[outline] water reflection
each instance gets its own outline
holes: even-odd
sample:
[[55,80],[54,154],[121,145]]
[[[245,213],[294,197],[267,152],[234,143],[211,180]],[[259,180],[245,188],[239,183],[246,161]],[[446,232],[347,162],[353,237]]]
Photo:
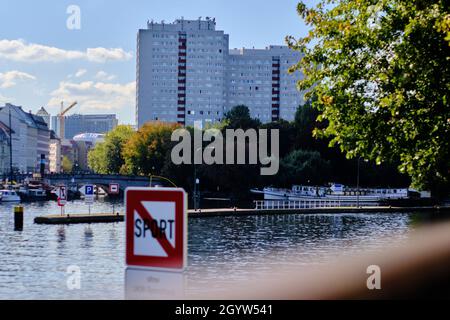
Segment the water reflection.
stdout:
[[181,273],[158,271],[143,270],[132,268],[127,268],[125,272],[125,299],[132,300],[177,300],[185,298],[185,274]]
[[[264,271],[283,266],[321,264],[336,256],[347,255],[360,252],[364,246],[369,250],[378,251],[391,241],[406,242],[411,226],[411,214],[373,214],[311,215],[291,214],[293,215],[240,217],[217,217],[205,219],[189,219],[189,248],[188,267],[184,277],[185,289],[191,293],[201,289],[202,284],[217,285],[232,280],[248,279],[253,277],[253,270]],[[123,223],[61,226],[34,225],[33,218],[39,215],[59,212],[56,203],[25,204],[24,231],[19,233],[13,231],[12,206],[0,204],[0,298],[89,299],[124,299],[126,291],[125,280],[125,239]],[[81,290],[68,290],[66,285],[67,277],[67,267],[76,265],[81,268]],[[87,213],[89,208],[81,202],[70,202],[66,209],[66,213]],[[93,212],[112,212],[112,204],[99,202],[91,208]],[[115,203],[115,209],[123,213],[123,204]],[[136,279],[132,273],[130,283]]]
[[65,226],[60,226],[59,228],[58,226],[57,233],[57,242],[60,243],[64,243],[65,239],[66,241]]

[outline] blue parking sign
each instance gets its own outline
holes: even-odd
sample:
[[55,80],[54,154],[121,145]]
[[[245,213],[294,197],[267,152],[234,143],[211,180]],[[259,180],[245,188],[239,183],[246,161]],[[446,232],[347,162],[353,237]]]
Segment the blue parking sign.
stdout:
[[85,188],[85,195],[88,196],[93,196],[94,194],[94,186],[92,185],[86,185]]

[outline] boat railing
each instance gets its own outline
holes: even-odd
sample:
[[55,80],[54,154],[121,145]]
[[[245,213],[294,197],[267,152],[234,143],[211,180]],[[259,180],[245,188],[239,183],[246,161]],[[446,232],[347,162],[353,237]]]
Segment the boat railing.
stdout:
[[[255,210],[270,210],[305,209],[328,208],[356,207],[358,207],[358,202],[350,202],[343,200],[318,199],[316,200],[298,200],[294,201],[282,200],[261,200],[255,201]],[[363,202],[359,202],[359,207],[369,205]],[[372,202],[371,206],[375,205]]]

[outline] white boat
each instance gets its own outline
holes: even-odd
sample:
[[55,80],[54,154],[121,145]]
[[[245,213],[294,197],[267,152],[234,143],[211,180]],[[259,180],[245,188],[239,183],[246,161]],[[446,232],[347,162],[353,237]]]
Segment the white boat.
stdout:
[[287,200],[291,190],[287,189],[268,187],[262,190],[254,189],[250,190],[252,193],[257,194],[263,194],[264,196],[264,200]]
[[280,200],[299,201],[303,200],[308,201],[325,200],[338,201],[342,204],[359,202],[363,204],[375,204],[384,200],[405,199],[409,199],[411,191],[407,188],[395,188],[391,189],[387,188],[378,189],[364,188],[350,188],[340,184],[333,184],[329,187],[318,187],[294,185],[291,190],[287,189],[273,188],[265,188],[261,191],[257,190],[251,190],[252,193],[264,194],[264,200]]
[[1,197],[1,201],[4,202],[20,202],[21,200],[20,196],[15,192],[17,191],[4,189],[5,190],[0,190]]

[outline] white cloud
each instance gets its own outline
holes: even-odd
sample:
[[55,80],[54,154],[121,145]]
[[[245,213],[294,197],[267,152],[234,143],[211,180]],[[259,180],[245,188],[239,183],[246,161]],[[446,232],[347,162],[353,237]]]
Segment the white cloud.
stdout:
[[15,71],[11,71],[4,73],[0,73],[0,88],[4,89],[9,88],[10,88],[16,85],[18,81],[35,80],[36,80],[36,77],[27,73],[14,70]]
[[106,72],[104,71],[100,71],[96,74],[95,79],[106,81],[111,81],[115,79],[116,77],[115,75],[109,74]]
[[42,45],[40,44],[28,43],[21,39],[15,40],[0,40],[0,59],[5,59],[20,62],[58,62],[70,60],[84,60],[101,63],[109,61],[123,61],[130,60],[133,56],[132,52],[127,52],[120,48],[104,48],[100,47],[94,48],[87,48],[86,51],[68,50]]
[[0,95],[0,104],[2,104],[2,105],[7,103],[11,103],[15,101],[14,100],[13,98],[9,98],[4,96],[1,94]]
[[87,70],[85,69],[81,69],[79,70],[75,73],[75,77],[79,78],[80,77],[81,77],[87,73]]
[[92,111],[119,110],[125,108],[132,108],[135,104],[135,82],[131,82],[126,84],[110,83],[87,81],[78,83],[63,81],[56,90],[51,93],[51,98],[48,104],[51,107],[59,107],[61,101],[77,101],[81,111]]

